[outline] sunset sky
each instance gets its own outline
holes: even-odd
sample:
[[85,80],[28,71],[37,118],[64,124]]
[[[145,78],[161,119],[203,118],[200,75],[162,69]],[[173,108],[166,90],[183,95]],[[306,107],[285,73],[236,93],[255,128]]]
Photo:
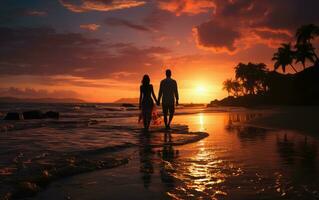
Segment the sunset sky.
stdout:
[[13,96],[27,98],[53,97],[58,98],[77,98],[95,102],[110,102],[120,98],[138,97],[139,87],[142,75],[149,74],[157,94],[160,80],[164,78],[164,73],[167,68],[171,69],[179,87],[181,102],[202,102],[207,103],[211,100],[224,97],[228,94],[222,90],[222,83],[225,79],[234,77],[233,68],[240,62],[264,62],[273,70],[272,55],[280,43],[292,41],[295,31],[300,25],[312,23],[319,25],[319,0],[22,0],[0,0],[0,96]]

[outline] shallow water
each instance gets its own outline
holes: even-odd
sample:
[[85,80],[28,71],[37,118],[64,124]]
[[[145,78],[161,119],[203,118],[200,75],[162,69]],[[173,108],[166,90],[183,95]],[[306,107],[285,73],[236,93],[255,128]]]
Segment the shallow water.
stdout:
[[[38,109],[44,112],[49,110],[58,111],[61,117],[58,120],[52,119],[9,121],[0,120],[0,200],[4,195],[24,197],[25,190],[29,190],[27,196],[31,196],[43,188],[52,181],[72,175],[99,169],[114,167],[122,163],[126,163],[126,159],[131,155],[121,150],[139,146],[142,139],[139,137],[141,132],[141,124],[137,123],[138,110],[135,108],[126,108],[118,105],[98,104],[82,104],[78,105],[70,104],[0,104],[0,111],[3,115],[7,112],[11,111],[22,112],[28,110]],[[174,145],[179,145],[193,142],[207,136],[203,133],[188,133],[188,126],[182,125],[175,126],[174,141]],[[162,134],[162,127],[154,127],[151,144],[151,147],[162,146],[164,138]],[[178,114],[197,112],[202,109],[179,109]]]
[[[153,133],[151,137],[145,137],[138,134],[126,140],[135,143],[137,147],[128,148],[124,153],[130,156],[129,164],[112,169],[97,171],[64,179],[53,183],[45,190],[39,193],[36,199],[63,199],[67,198],[76,199],[172,199],[302,199],[319,199],[318,139],[299,132],[288,130],[275,130],[246,126],[239,123],[266,114],[262,111],[228,112],[206,112],[176,116],[174,120],[175,124],[187,124],[190,131],[203,131],[210,133],[208,137],[197,142],[181,146],[170,145],[170,140],[176,139],[177,135],[158,131]],[[160,147],[153,148],[152,144],[160,139],[167,142]],[[133,122],[135,118],[127,118],[127,123]]]

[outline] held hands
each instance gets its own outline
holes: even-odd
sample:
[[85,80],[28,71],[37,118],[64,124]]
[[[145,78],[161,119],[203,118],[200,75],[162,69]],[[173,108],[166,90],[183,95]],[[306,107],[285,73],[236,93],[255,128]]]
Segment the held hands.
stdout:
[[[156,101],[156,105],[159,106],[160,106],[160,101]],[[180,105],[179,104],[178,99],[176,102],[176,106]]]

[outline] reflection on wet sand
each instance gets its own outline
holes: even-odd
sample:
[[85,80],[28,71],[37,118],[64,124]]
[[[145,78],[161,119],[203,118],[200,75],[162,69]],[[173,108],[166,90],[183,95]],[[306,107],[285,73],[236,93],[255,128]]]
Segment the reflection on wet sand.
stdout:
[[229,113],[228,116],[228,121],[230,125],[234,124],[235,123],[241,123],[249,121],[258,117],[264,116],[263,115],[262,113]]
[[310,141],[308,140],[308,136],[304,136],[297,139],[292,136],[290,136],[286,133],[282,134],[284,135],[277,136],[277,150],[283,164],[283,165],[287,165],[291,166],[292,174],[293,174],[292,179],[293,182],[298,183],[308,184],[313,182],[313,177],[318,176],[317,165],[317,152],[318,150],[316,142],[312,140]]
[[[286,130],[272,130],[245,125],[241,123],[259,116],[261,114],[235,113],[204,113],[194,115],[176,116],[176,123],[187,124],[190,131],[204,130],[210,134],[207,138],[191,143],[193,135],[189,133],[185,135],[186,129],[178,131],[182,127],[176,128],[169,132],[159,129],[154,130],[149,135],[141,134],[137,135],[137,152],[128,166],[114,171],[125,174],[121,176],[109,170],[103,178],[104,183],[115,183],[104,197],[111,197],[116,190],[121,197],[126,197],[121,193],[139,191],[135,199],[212,199],[217,200],[230,199],[234,200],[275,199],[291,199],[295,200],[306,199],[319,199],[318,138],[304,135],[298,132]],[[188,143],[180,142],[187,139]]]
[[[188,157],[183,156],[175,162],[171,163],[175,170],[172,174],[177,181],[176,188],[170,191],[169,194],[172,198],[203,199],[254,199],[258,198],[273,199],[284,197],[291,199],[314,199],[318,198],[318,180],[313,178],[318,176],[317,155],[317,140],[300,134],[295,132],[288,131],[284,134],[280,131],[269,130],[267,129],[243,125],[242,123],[263,115],[258,113],[248,114],[235,114],[231,113],[220,117],[208,117],[204,114],[200,114],[193,119],[196,128],[203,130],[207,130],[210,134],[209,138],[201,141],[196,144],[196,150]],[[220,120],[226,122],[221,126]],[[188,150],[185,146],[181,152]]]
[[177,150],[175,151],[172,144],[172,136],[170,132],[168,131],[167,130],[164,134],[164,144],[161,150],[158,150],[158,156],[159,156],[161,160],[160,165],[160,174],[162,183],[169,189],[172,188],[174,188],[174,177],[172,177],[171,173],[175,171],[171,163],[179,156],[179,151]]
[[250,126],[245,125],[241,124],[257,117],[263,116],[260,114],[246,114],[242,115],[238,114],[229,114],[227,123],[225,126],[225,130],[228,132],[237,134],[238,138],[243,144],[251,141],[254,142],[257,140],[261,140],[261,141],[265,140],[266,137],[268,133],[267,129]]
[[301,162],[308,170],[311,170],[315,172],[315,170],[317,162],[317,151],[318,153],[317,143],[316,143],[309,141],[307,136],[304,137],[304,142],[300,142],[298,148],[301,153],[301,155],[300,153],[302,159]]
[[[147,190],[151,183],[152,175],[154,172],[154,165],[158,164],[159,168],[161,181],[168,191],[169,189],[174,188],[174,177],[170,174],[175,171],[171,163],[175,161],[173,160],[179,157],[179,150],[174,150],[172,140],[172,135],[170,131],[166,131],[162,133],[164,137],[163,140],[163,144],[161,148],[153,148],[151,144],[152,136],[148,134],[141,134],[140,136],[139,156],[140,160],[140,171],[144,186]],[[154,156],[157,150],[157,160]]]
[[287,134],[285,133],[282,139],[281,136],[276,135],[277,143],[277,150],[279,155],[281,159],[284,164],[288,164],[290,165],[294,164],[295,151],[294,148],[294,142],[290,141],[289,140]]
[[140,140],[139,150],[140,164],[140,171],[142,178],[144,186],[146,189],[150,187],[152,175],[154,172],[154,170],[152,158],[154,153],[153,149],[151,145],[151,137],[149,134],[145,133],[144,133],[139,136]]

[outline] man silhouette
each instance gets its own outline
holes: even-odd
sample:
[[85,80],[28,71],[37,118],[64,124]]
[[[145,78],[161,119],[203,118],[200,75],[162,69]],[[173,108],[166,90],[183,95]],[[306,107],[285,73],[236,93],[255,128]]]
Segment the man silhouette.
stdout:
[[[164,118],[165,125],[166,129],[170,129],[170,125],[174,115],[175,109],[175,98],[176,100],[176,105],[178,105],[179,95],[178,96],[177,82],[173,79],[171,77],[171,70],[167,69],[169,70],[166,70],[166,79],[162,80],[160,84],[160,87],[159,92],[157,105],[160,105],[161,98],[162,100],[162,107]],[[169,113],[169,120],[167,120],[167,117]]]

